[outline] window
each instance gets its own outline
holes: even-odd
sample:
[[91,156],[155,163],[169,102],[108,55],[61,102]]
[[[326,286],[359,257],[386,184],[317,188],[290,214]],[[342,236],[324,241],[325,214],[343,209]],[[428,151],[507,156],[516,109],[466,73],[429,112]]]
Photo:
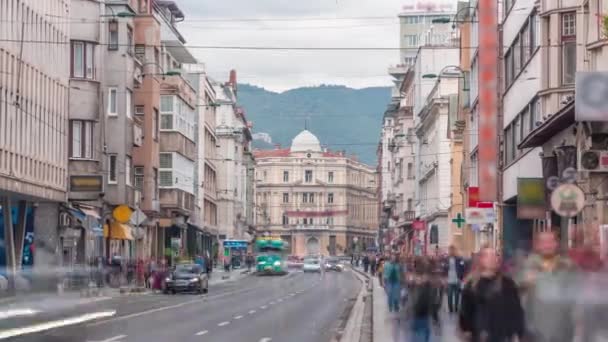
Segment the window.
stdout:
[[514,4],[515,4],[516,0],[504,0],[504,7],[503,11],[505,18],[509,13],[510,11]]
[[329,173],[328,171],[328,183],[333,183],[334,181],[334,173],[330,171]]
[[172,161],[172,157],[173,157],[172,153],[160,153],[159,156],[159,164],[160,168],[165,169],[169,169],[173,168]]
[[170,95],[161,96],[160,103],[161,121],[160,130],[172,130],[174,127],[173,113],[174,109],[174,96]]
[[314,203],[314,193],[309,193],[309,201],[310,203]]
[[328,193],[327,202],[328,203],[334,203],[334,194],[332,193]]
[[289,219],[287,215],[285,214],[283,214],[282,217],[282,224],[284,225],[288,225],[289,223]]
[[131,55],[135,54],[134,53],[134,47],[133,30],[132,28],[128,26],[127,29],[127,53]]
[[137,116],[141,116],[145,115],[145,107],[142,105],[137,105],[133,108],[135,108],[135,110],[134,114]]
[[117,114],[117,88],[113,87],[112,87],[108,89],[108,116],[116,116]]
[[561,34],[562,52],[562,84],[570,84],[574,83],[576,68],[576,12],[571,12],[562,14],[562,30]]
[[410,47],[414,47],[418,46],[418,35],[405,35],[404,38],[405,46]]
[[89,159],[93,158],[93,122],[91,121],[72,120],[70,130],[71,135],[70,144],[70,158],[82,158]]
[[532,16],[525,25],[521,34],[521,42],[520,40],[521,48],[521,57],[522,63],[521,61],[522,69],[525,64],[529,60],[534,49],[530,42],[532,34],[532,30],[530,28],[533,22],[532,21]]
[[413,211],[412,200],[411,198],[408,198],[407,203],[407,211]]
[[159,186],[164,187],[169,187],[173,186],[173,178],[172,171],[161,171],[159,172],[160,178]]
[[408,17],[404,17],[403,23],[406,24],[416,24],[420,22],[420,17],[418,16],[406,16]]
[[562,36],[575,36],[576,34],[576,13],[574,12],[569,12],[571,13],[566,13],[562,15]]
[[143,63],[145,60],[145,45],[141,44],[135,44],[134,49],[135,54],[135,58],[139,60],[139,61]]
[[312,170],[305,170],[305,182],[308,183],[312,182],[312,177],[313,175]]
[[108,156],[108,183],[111,184],[116,184],[117,182],[117,155],[113,154],[112,154]]
[[308,193],[302,193],[302,202],[304,203],[308,203]]
[[289,172],[287,171],[283,171],[283,182],[289,182]]
[[87,42],[71,41],[71,77],[77,78],[95,79],[94,66],[94,53],[95,45]]
[[308,218],[308,224],[311,225],[313,224],[313,218]]
[[135,188],[141,191],[143,191],[144,185],[144,167],[142,166],[137,166],[135,167],[134,168],[134,184]]
[[153,199],[158,199],[159,193],[159,172],[157,168],[153,168],[153,175],[154,191],[154,195]]
[[332,225],[334,224],[334,220],[333,217],[327,217],[326,220],[326,224],[328,225]]
[[416,60],[416,58],[414,57],[405,57],[404,60],[404,64],[410,66],[414,65]]
[[132,177],[131,179],[132,171],[132,160],[130,156],[126,156],[125,161],[125,179],[126,185],[132,185]]
[[289,194],[287,193],[283,193],[283,203],[289,203]]
[[408,179],[412,179],[414,178],[413,173],[413,165],[412,163],[408,163],[407,166],[407,177]]
[[126,116],[127,118],[131,118],[132,116],[132,91],[128,89],[127,88],[126,95],[126,100],[125,98],[126,106]]
[[118,26],[118,22],[115,20],[111,20],[108,24],[109,35],[108,40],[108,49],[111,50],[118,50],[119,43]]
[[510,49],[505,55],[504,59],[505,67],[505,75],[506,89],[511,84],[514,79],[513,59],[512,52]]
[[303,224],[306,225],[308,224],[308,218],[303,218]]
[[521,52],[521,48],[519,38],[516,38],[514,41],[512,50],[513,56],[513,76],[516,77],[520,73],[522,66]]
[[158,124],[159,118],[159,114],[158,109],[154,108],[153,121],[153,130],[152,132],[153,138],[156,142],[158,139],[159,126]]

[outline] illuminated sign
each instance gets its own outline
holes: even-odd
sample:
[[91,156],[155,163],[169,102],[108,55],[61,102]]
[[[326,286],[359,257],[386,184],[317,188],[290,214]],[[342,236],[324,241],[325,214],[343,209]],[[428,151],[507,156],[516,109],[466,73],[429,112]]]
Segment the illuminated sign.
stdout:
[[493,202],[497,200],[497,186],[498,182],[497,173],[498,150],[497,117],[498,102],[497,89],[497,69],[499,64],[498,53],[498,22],[497,0],[479,0],[479,74],[479,114],[480,118],[479,129],[479,141],[484,141],[479,146],[479,201]]
[[95,175],[84,175],[82,176],[70,176],[70,192],[103,192],[103,177]]
[[224,248],[247,248],[248,244],[248,242],[244,240],[224,240],[223,243]]
[[456,10],[456,5],[455,1],[448,1],[450,0],[439,1],[412,1],[402,6],[402,10],[407,12],[411,11],[424,12],[443,12],[441,11],[450,12]]

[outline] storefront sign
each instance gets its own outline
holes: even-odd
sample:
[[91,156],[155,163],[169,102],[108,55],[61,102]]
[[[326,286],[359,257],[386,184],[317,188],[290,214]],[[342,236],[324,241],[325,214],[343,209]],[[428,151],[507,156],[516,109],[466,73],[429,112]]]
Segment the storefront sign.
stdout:
[[484,143],[479,143],[479,186],[480,190],[479,197],[481,201],[492,202],[497,201],[497,186],[498,182],[497,173],[498,140],[497,127],[498,123],[497,119],[498,101],[497,87],[498,79],[498,68],[496,63],[499,59],[498,54],[499,47],[498,28],[498,13],[496,0],[479,0],[478,4],[479,22],[479,82],[480,86],[479,93],[479,141]]
[[425,228],[425,222],[420,220],[414,220],[412,224],[413,229],[418,230],[424,230]]
[[552,208],[559,216],[566,217],[574,217],[584,208],[585,200],[585,194],[579,187],[573,184],[563,184],[554,190],[551,196],[551,204]]
[[494,223],[496,220],[496,214],[493,208],[465,208],[465,219],[467,224],[476,225],[490,223]]
[[70,192],[103,192],[103,177],[95,175],[87,175],[85,176],[70,176]]
[[546,209],[544,180],[541,178],[518,178],[517,191],[517,219],[541,219],[545,218]]
[[247,248],[248,244],[248,242],[244,240],[224,240],[223,242],[223,246],[226,248]]

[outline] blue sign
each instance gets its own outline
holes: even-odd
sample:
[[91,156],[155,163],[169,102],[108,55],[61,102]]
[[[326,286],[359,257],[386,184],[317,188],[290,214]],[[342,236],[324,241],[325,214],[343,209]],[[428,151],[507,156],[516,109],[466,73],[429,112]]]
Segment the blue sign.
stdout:
[[248,247],[248,242],[244,240],[224,240],[223,242],[223,246],[226,248],[245,249]]

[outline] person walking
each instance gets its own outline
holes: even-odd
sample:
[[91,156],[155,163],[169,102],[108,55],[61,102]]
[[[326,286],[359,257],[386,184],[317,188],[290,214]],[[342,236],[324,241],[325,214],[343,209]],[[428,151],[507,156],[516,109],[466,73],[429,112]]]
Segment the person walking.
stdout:
[[370,260],[369,256],[366,254],[363,259],[363,265],[365,274],[366,272],[367,274],[369,270]]
[[377,272],[378,278],[380,285],[380,286],[384,287],[384,278],[383,280],[384,264],[385,262],[384,257],[380,257],[378,261]]
[[478,270],[465,285],[462,295],[462,304],[459,316],[459,327],[467,341],[476,342],[512,342],[521,340],[525,333],[525,325],[524,312],[520,300],[518,289],[514,280],[499,271],[499,261],[495,250],[489,247],[484,247],[479,251]]
[[459,309],[461,286],[465,271],[465,263],[463,259],[457,255],[456,247],[450,246],[448,256],[443,264],[443,274],[447,283],[447,291],[448,307],[449,313],[457,313]]
[[411,337],[408,341],[417,342],[426,342],[430,341],[431,335],[431,322],[440,327],[437,304],[439,296],[439,290],[433,278],[432,266],[429,259],[421,258],[416,261],[413,277],[412,276],[408,292],[409,292],[408,306],[406,310],[406,315],[409,319],[409,329]]
[[527,324],[527,340],[535,342],[572,342],[575,335],[575,315],[576,294],[578,293],[575,268],[570,259],[557,253],[559,244],[556,235],[552,232],[541,232],[535,237],[534,246],[535,252],[528,257],[519,276],[519,285],[524,297],[523,306],[526,314]]
[[373,254],[372,255],[370,259],[370,272],[372,276],[372,277],[376,275],[377,265],[377,256]]
[[387,296],[389,308],[389,312],[393,312],[395,313],[399,312],[400,306],[401,285],[402,277],[401,267],[398,261],[397,255],[392,255],[389,261],[384,261],[384,268],[383,272],[384,276],[383,283]]

